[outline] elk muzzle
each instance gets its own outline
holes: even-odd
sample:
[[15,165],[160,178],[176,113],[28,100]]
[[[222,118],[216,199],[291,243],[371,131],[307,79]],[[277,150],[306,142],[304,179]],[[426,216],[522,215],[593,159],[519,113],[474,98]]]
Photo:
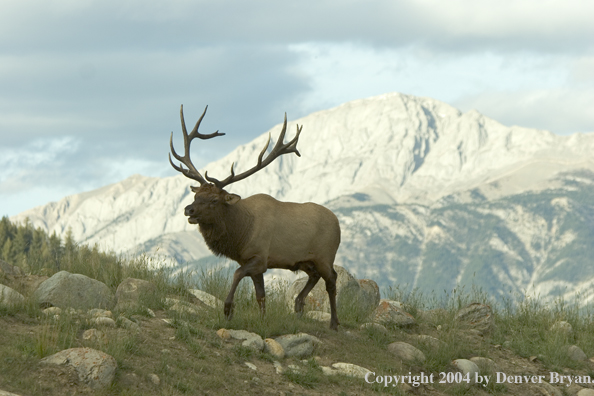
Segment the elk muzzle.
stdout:
[[193,206],[194,205],[189,205],[185,207],[184,212],[185,215],[188,216],[188,222],[191,224],[197,224],[198,222],[198,218],[197,213]]

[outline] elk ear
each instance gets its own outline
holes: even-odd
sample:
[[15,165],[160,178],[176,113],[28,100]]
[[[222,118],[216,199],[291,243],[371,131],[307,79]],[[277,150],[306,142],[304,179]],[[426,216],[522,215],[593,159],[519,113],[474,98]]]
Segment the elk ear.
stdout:
[[235,194],[226,194],[224,199],[226,204],[231,205],[236,204],[241,198],[239,195]]
[[190,187],[192,192],[197,193],[200,187],[196,187],[192,186]]

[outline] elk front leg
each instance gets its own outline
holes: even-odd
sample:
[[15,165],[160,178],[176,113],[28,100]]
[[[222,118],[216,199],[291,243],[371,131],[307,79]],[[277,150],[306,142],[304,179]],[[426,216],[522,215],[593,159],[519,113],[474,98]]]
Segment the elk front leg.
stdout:
[[251,276],[252,280],[254,284],[256,294],[256,298],[259,305],[262,316],[265,314],[265,291],[263,273]]
[[336,270],[332,269],[329,275],[324,278],[326,284],[326,288],[329,298],[330,305],[331,311],[331,316],[330,329],[337,331],[339,323],[337,315],[336,302],[336,285],[337,275]]
[[320,279],[320,275],[315,269],[312,264],[308,267],[302,266],[300,269],[304,271],[308,274],[309,278],[306,284],[301,292],[300,292],[295,301],[295,313],[303,313],[305,303],[305,299],[309,293],[315,286]]
[[[266,271],[266,263],[259,257],[255,256],[250,259],[244,264],[240,264],[240,267],[235,271],[230,291],[224,303],[224,312],[225,316],[229,321],[232,317],[233,313],[233,301],[236,290],[240,281],[246,276],[257,276],[258,274],[262,274]],[[262,291],[263,289],[263,275],[262,276]]]

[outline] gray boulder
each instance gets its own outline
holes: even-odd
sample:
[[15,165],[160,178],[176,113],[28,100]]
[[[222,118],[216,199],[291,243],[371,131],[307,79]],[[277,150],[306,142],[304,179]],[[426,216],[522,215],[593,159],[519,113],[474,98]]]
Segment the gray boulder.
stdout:
[[404,310],[401,303],[396,301],[382,299],[373,313],[372,318],[373,322],[385,325],[390,325],[402,327],[410,326],[416,323],[415,318]]
[[103,352],[89,348],[71,348],[41,359],[41,364],[46,364],[65,365],[73,367],[76,371],[79,379],[93,389],[99,389],[107,387],[111,384],[115,376],[115,372],[117,368],[116,360],[111,356]]
[[322,342],[317,337],[304,333],[296,334],[284,335],[276,338],[275,341],[280,344],[285,352],[285,357],[297,357],[299,358],[311,356],[315,345]]
[[399,360],[406,363],[420,363],[424,362],[426,358],[422,351],[407,343],[403,342],[395,342],[388,345],[387,349]]
[[7,286],[0,284],[0,307],[13,307],[24,303],[24,296],[19,293],[11,288]]
[[101,282],[80,274],[72,274],[66,271],[60,271],[42,283],[34,293],[34,297],[41,306],[55,306],[63,308],[71,307],[77,309],[87,310],[93,308],[100,308],[109,309],[113,308],[115,301],[114,295],[106,285]]

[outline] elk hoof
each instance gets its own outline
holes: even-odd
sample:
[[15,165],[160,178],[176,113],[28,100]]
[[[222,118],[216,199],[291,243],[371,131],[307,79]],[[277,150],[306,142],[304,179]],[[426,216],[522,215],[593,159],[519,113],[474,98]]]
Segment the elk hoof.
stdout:
[[225,317],[227,320],[231,320],[233,316],[233,308],[232,303],[225,303],[224,312]]

